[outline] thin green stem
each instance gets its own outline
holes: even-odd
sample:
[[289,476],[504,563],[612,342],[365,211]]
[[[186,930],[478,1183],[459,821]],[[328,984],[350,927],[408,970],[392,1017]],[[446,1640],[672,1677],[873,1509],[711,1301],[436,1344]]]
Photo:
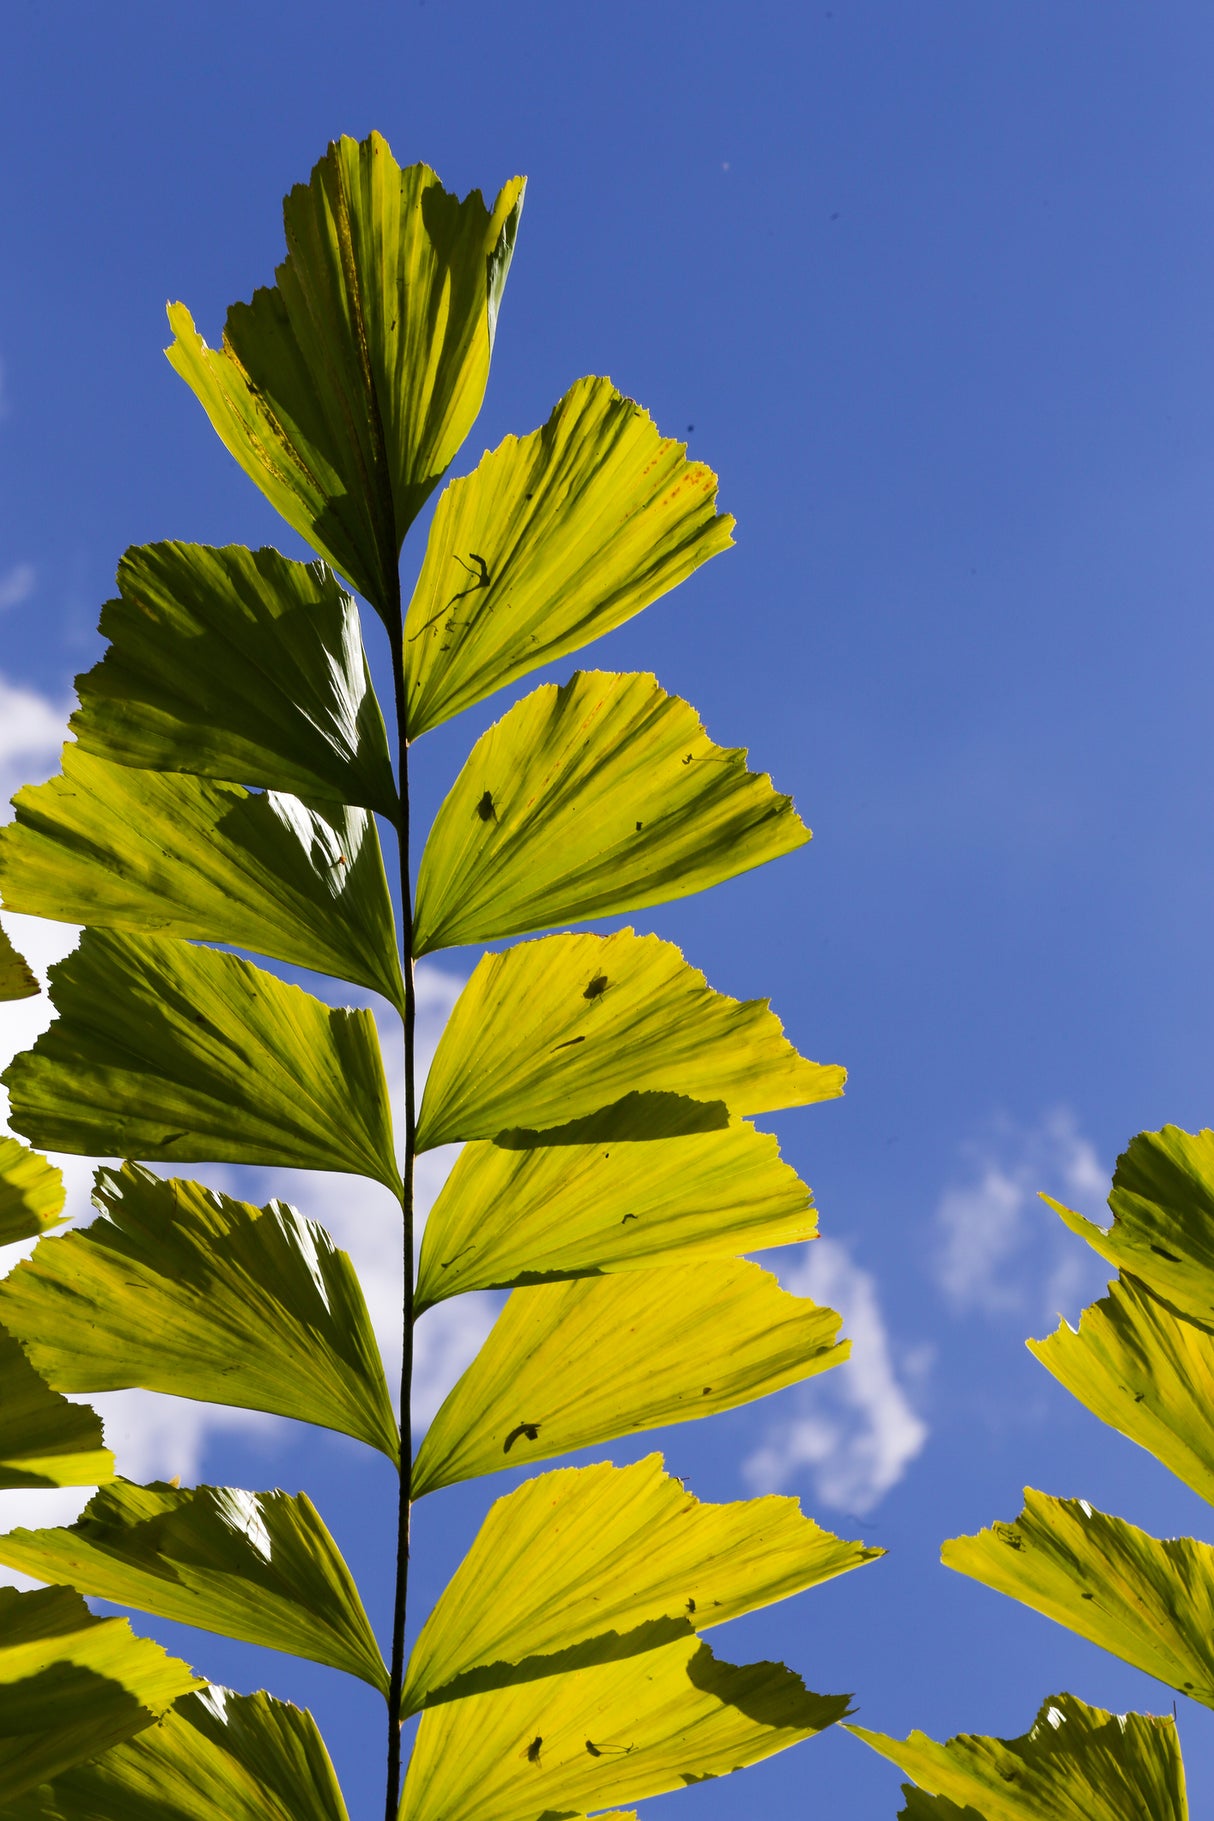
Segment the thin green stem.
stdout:
[[403,1261],[404,1274],[402,1359],[400,1389],[400,1482],[397,1531],[397,1550],[388,1705],[388,1752],[385,1821],[396,1821],[400,1798],[401,1770],[401,1698],[403,1686],[409,1562],[412,1477],[411,1386],[413,1359],[414,1297],[414,1166],[416,1131],[415,1058],[415,993],[411,883],[409,865],[409,791],[401,614],[398,591],[392,652],[394,691],[399,745],[400,809],[398,827],[401,909],[401,955],[405,992],[404,1017],[404,1155],[402,1167]]

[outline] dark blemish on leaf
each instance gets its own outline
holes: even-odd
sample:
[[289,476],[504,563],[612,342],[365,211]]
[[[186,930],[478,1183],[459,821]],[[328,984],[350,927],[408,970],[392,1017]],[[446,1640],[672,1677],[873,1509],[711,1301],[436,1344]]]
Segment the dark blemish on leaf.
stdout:
[[596,1758],[601,1757],[602,1754],[599,1748],[595,1746],[591,1740],[587,1739],[585,1742],[585,1748],[590,1755]]
[[563,1048],[575,1046],[582,1043],[586,1040],[584,1036],[579,1036],[571,1039],[566,1040],[554,1047],[554,1050],[550,1053],[555,1053]]
[[640,833],[643,829],[643,822],[638,820],[635,825],[635,831]]
[[477,1249],[476,1242],[470,1242],[449,1259],[445,1261],[440,1261],[440,1268],[444,1270],[449,1268],[469,1251]]
[[1081,1599],[1089,1601],[1094,1600],[1094,1595],[1089,1592],[1082,1592]]
[[639,1217],[634,1213],[626,1213],[622,1218],[620,1224],[624,1224],[630,1221],[638,1221]]
[[529,1763],[539,1766],[541,1762],[541,1756],[542,1736],[537,1735],[526,1748],[526,1757]]
[[618,1753],[626,1755],[631,1753],[635,1749],[634,1744],[624,1745],[615,1745],[604,1743],[597,1745],[588,1738],[585,1742],[586,1751],[592,1756],[599,1759],[604,1753]]
[[682,760],[682,765],[688,765],[692,762],[693,754],[689,753]]
[[535,1442],[538,1438],[540,1424],[526,1421],[519,1423],[508,1435],[503,1446],[503,1453],[509,1453],[515,1442],[522,1438]]
[[702,1395],[706,1396],[711,1393],[712,1387],[710,1386],[705,1386],[702,1391]]
[[1179,1264],[1181,1261],[1179,1257],[1156,1244],[1152,1243],[1150,1248],[1152,1252],[1169,1262]]
[[165,1135],[160,1142],[162,1146],[173,1144],[187,1137],[188,1133],[183,1131]]
[[1136,1394],[1135,1393],[1133,1401],[1138,1404],[1144,1401],[1145,1393],[1140,1392]]
[[607,990],[609,983],[607,975],[599,974],[590,981],[584,992],[583,997],[588,1000],[592,1000],[600,996]]
[[486,790],[477,805],[477,814],[483,822],[496,821],[497,817],[492,795],[490,791]]
[[686,1603],[686,1610],[689,1615],[695,1614],[696,1610],[696,1602],[694,1598],[689,1597]]

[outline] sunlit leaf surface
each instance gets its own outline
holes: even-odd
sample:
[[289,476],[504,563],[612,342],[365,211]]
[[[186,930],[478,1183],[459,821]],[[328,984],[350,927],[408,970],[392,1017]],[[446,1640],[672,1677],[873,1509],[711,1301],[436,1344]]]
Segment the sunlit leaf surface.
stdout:
[[17,793],[15,822],[0,830],[0,893],[13,909],[60,920],[225,943],[367,986],[400,1005],[403,996],[393,917],[374,818],[366,809],[306,803],[293,796],[271,792],[251,794],[238,785],[108,763],[69,744],[64,750],[62,776]]
[[484,395],[498,310],[522,208],[523,179],[505,185],[491,211],[476,191],[460,202],[424,164],[400,169],[383,137],[374,133],[360,143],[342,137],[283,203],[288,256],[276,273],[277,283],[229,309],[220,350],[208,349],[183,304],[170,305],[170,361],[195,392],[224,444],[284,518],[386,615],[398,597],[397,562],[404,534],[470,430]]
[[201,1686],[190,1670],[151,1641],[133,1636],[125,1619],[94,1617],[78,1594],[63,1586],[23,1593],[3,1586],[0,1593],[0,1799],[3,1805],[56,1776],[76,1762],[106,1750],[152,1724],[180,1696]]
[[1157,1539],[1122,1520],[1094,1510],[1086,1501],[1055,1499],[1026,1488],[1024,1512],[1013,1524],[999,1523],[982,1532],[946,1542],[941,1553],[944,1564],[1018,1600],[1205,1705],[1214,1707],[1214,1548],[1188,1538]]
[[306,1494],[254,1493],[231,1487],[177,1488],[160,1482],[144,1487],[118,1479],[95,1494],[79,1520],[71,1527],[32,1531],[19,1528],[0,1538],[0,1560],[41,1580],[67,1580],[82,1593],[245,1641],[333,1665],[386,1691],[388,1678],[355,1585],[335,1544]]
[[1104,1259],[1138,1278],[1180,1315],[1214,1330],[1214,1130],[1190,1134],[1173,1125],[1156,1132],[1138,1134],[1118,1161],[1108,1202],[1115,1221],[1108,1232],[1049,1197],[1043,1197]]
[[903,1813],[908,1821],[1188,1821],[1183,1767],[1173,1717],[1106,1713],[1064,1693],[1046,1701],[1029,1733],[1013,1741],[963,1733],[941,1744],[916,1731],[905,1742],[853,1725],[846,1727],[922,1785],[928,1797],[911,1796]]
[[404,1705],[406,1713],[432,1702],[632,1655],[779,1600],[876,1558],[882,1551],[840,1540],[803,1516],[795,1499],[775,1496],[726,1505],[702,1504],[652,1456],[623,1469],[607,1464],[554,1471],[527,1482],[492,1507],[474,1543],[422,1629],[409,1666]]
[[0,926],[0,1002],[19,1000],[36,996],[40,990],[38,979],[24,958],[16,949],[4,929]]
[[423,566],[406,616],[404,650],[409,738],[414,738],[528,671],[581,646],[633,616],[731,543],[732,518],[716,513],[716,475],[686,457],[686,446],[660,435],[648,414],[601,377],[575,382],[544,426],[525,438],[507,437],[469,476],[451,482],[437,503]]
[[1207,1330],[1179,1318],[1133,1278],[1119,1278],[1100,1301],[1083,1311],[1077,1332],[1066,1321],[1046,1340],[1027,1342],[1030,1350],[1061,1384],[1100,1419],[1145,1448],[1202,1497],[1214,1504],[1214,1337]]
[[489,940],[685,897],[795,849],[810,838],[788,797],[776,793],[767,777],[747,771],[745,751],[714,746],[691,706],[662,690],[652,676],[578,672],[566,686],[546,685],[519,703],[478,741],[434,822],[419,869],[415,923],[415,952]]
[[107,760],[145,769],[188,773],[395,813],[397,797],[385,731],[362,645],[357,608],[325,564],[289,562],[276,551],[167,542],[131,548],[118,566],[119,597],[102,608],[100,632],[112,642],[97,666],[78,680],[81,705],[69,723],[82,748]]
[[847,1357],[848,1345],[837,1341],[840,1316],[783,1290],[773,1276],[746,1260],[702,1260],[694,1266],[628,1273],[514,1291],[484,1345],[442,1406],[421,1444],[414,1470],[415,1497],[437,1487],[660,1425],[681,1422],[730,1408],[839,1364]]
[[[675,1096],[653,1096],[647,1109],[636,1096],[615,1110],[615,1134],[610,1118],[595,1116],[558,1134],[547,1130],[542,1145],[516,1140],[469,1143],[461,1152],[427,1220],[422,1242],[417,1301],[419,1309],[463,1291],[687,1261],[696,1256],[727,1256],[805,1241],[816,1235],[817,1222],[810,1191],[780,1158],[776,1139],[740,1121],[717,1130],[660,1137],[663,1112],[676,1124],[689,1108]],[[646,1110],[653,1118],[651,1138],[630,1137]],[[579,1142],[580,1131],[592,1128],[598,1141]]]
[[101,1421],[93,1410],[60,1397],[37,1372],[15,1337],[0,1327],[0,1488],[94,1486],[113,1478],[113,1455],[104,1445]]
[[347,1811],[323,1741],[309,1713],[263,1693],[243,1696],[214,1685],[182,1699],[159,1723],[88,1764],[82,1764],[58,1777],[51,1788],[30,1794],[5,1814],[5,1821],[223,1821],[347,1821]]
[[13,1138],[0,1136],[0,1245],[36,1236],[60,1223],[65,1201],[65,1192],[62,1173],[44,1158]]
[[789,1043],[766,1001],[738,1001],[713,991],[673,944],[626,930],[610,935],[555,935],[482,958],[444,1029],[428,1078],[419,1121],[418,1144],[423,1149],[460,1139],[492,1138],[513,1127],[546,1128],[597,1112],[630,1093],[672,1093],[721,1106],[719,1126],[729,1118],[831,1098],[843,1092],[844,1070],[807,1061]]
[[422,1716],[400,1811],[406,1821],[524,1821],[594,1811],[612,1802],[637,1800],[755,1763],[841,1719],[848,1710],[848,1697],[815,1695],[790,1670],[770,1662],[737,1668],[716,1660],[706,1645],[691,1637],[633,1658],[433,1707]]
[[50,1150],[171,1161],[209,1159],[355,1172],[398,1188],[385,1081],[373,1016],[366,1010],[335,1010],[245,960],[171,939],[86,929],[77,950],[51,970],[51,995],[59,1015],[32,1050],[17,1057],[3,1077],[12,1102],[11,1124]]
[[0,1315],[22,1339],[39,1370],[62,1392],[99,1391],[133,1386],[228,1405],[274,1412],[348,1433],[397,1458],[398,1434],[379,1353],[355,1270],[323,1229],[278,1200],[260,1210],[189,1181],[163,1180],[137,1165],[99,1172],[97,1201],[105,1217],[55,1242],[42,1245],[0,1285]]

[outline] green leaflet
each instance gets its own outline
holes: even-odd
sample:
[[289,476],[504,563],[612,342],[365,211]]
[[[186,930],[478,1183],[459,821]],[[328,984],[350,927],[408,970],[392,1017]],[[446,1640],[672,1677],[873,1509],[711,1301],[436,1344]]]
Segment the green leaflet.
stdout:
[[181,1700],[159,1723],[89,1764],[80,1764],[56,1778],[51,1789],[30,1793],[20,1805],[5,1811],[5,1821],[220,1821],[347,1821],[347,1811],[324,1744],[310,1713],[260,1692],[246,1697],[213,1685]]
[[601,377],[576,381],[541,428],[523,439],[509,436],[468,477],[452,481],[438,501],[420,575],[406,616],[404,646],[408,738],[414,738],[530,670],[578,648],[633,616],[730,543],[733,520],[716,512],[717,477],[705,465],[686,461],[686,446],[661,437],[648,414]]
[[201,1159],[280,1164],[366,1174],[399,1193],[385,1083],[372,1014],[363,1010],[334,1010],[242,959],[169,939],[85,929],[78,950],[51,970],[52,999],[60,1015],[31,1050],[16,1058],[2,1078],[11,1095],[13,1126],[53,1151],[179,1161]]
[[664,1472],[657,1454],[622,1469],[608,1464],[554,1471],[527,1482],[492,1506],[478,1536],[423,1627],[409,1664],[403,1708],[406,1714],[428,1704],[553,1675],[647,1651],[656,1644],[727,1621],[877,1558],[883,1551],[842,1541],[803,1516],[795,1499],[770,1497],[728,1505],[704,1505]]
[[96,1200],[105,1218],[38,1249],[0,1285],[0,1316],[19,1334],[38,1369],[57,1389],[69,1392],[109,1390],[132,1386],[297,1418],[352,1435],[397,1460],[399,1437],[380,1356],[354,1268],[325,1231],[279,1200],[260,1210],[189,1181],[165,1180],[129,1163],[119,1172],[98,1172]]
[[941,1552],[944,1564],[1018,1600],[1205,1705],[1214,1707],[1214,1548],[1184,1537],[1160,1541],[1134,1526],[1093,1509],[1085,1500],[1058,1500],[1026,1488],[1024,1510],[1018,1520],[946,1542]]
[[277,1492],[256,1494],[229,1487],[181,1489],[161,1483],[141,1487],[120,1479],[99,1490],[74,1526],[36,1531],[17,1529],[0,1538],[0,1561],[40,1579],[64,1578],[83,1593],[248,1642],[329,1664],[386,1691],[388,1678],[356,1588],[342,1558],[309,1498]]
[[846,1728],[894,1763],[937,1798],[935,1802],[912,1795],[903,1814],[912,1821],[1038,1821],[1189,1821],[1184,1776],[1174,1719],[1167,1717],[1110,1714],[1063,1693],[1046,1701],[1027,1735],[1010,1741],[975,1735],[959,1735],[942,1745],[915,1731],[903,1742],[851,1724]]
[[984,1821],[984,1817],[975,1809],[968,1805],[962,1808],[945,1796],[927,1794],[913,1785],[903,1784],[903,1793],[905,1800],[904,1806],[899,1810],[898,1821]]
[[403,1821],[526,1821],[640,1799],[757,1762],[841,1719],[848,1710],[848,1697],[815,1695],[784,1666],[768,1663],[736,1668],[717,1660],[707,1646],[692,1637],[631,1658],[434,1707],[422,1715],[400,1810]]
[[274,791],[251,795],[239,785],[112,764],[68,744],[60,777],[16,795],[16,821],[0,830],[0,891],[11,908],[52,919],[225,943],[367,986],[401,1006],[403,994],[392,911],[374,819],[365,809],[305,802]]
[[277,285],[228,310],[221,350],[208,350],[183,304],[168,309],[176,340],[167,357],[197,395],[222,441],[287,522],[335,565],[391,622],[399,593],[397,562],[404,535],[471,428],[484,396],[499,304],[522,211],[523,179],[512,180],[489,211],[477,191],[460,203],[424,164],[400,169],[384,139],[375,132],[360,143],[342,137],[283,203],[288,256],[276,272]]
[[16,949],[4,929],[0,925],[0,1002],[20,1000],[37,995],[41,990],[37,977],[25,959]]
[[125,1619],[96,1619],[76,1592],[61,1586],[21,1593],[4,1586],[0,1590],[0,1703],[4,1711],[0,1734],[0,1804],[7,1804],[81,1760],[99,1753],[153,1724],[179,1696],[201,1686],[190,1670],[151,1641],[133,1636]]
[[686,1421],[733,1407],[843,1362],[850,1348],[837,1340],[840,1316],[783,1290],[773,1276],[746,1260],[703,1259],[691,1266],[632,1272],[514,1291],[477,1357],[448,1395],[421,1443],[414,1469],[414,1497],[452,1483],[664,1424]]
[[119,598],[103,607],[99,630],[112,642],[98,664],[77,682],[81,704],[69,723],[83,751],[135,768],[194,774],[397,814],[397,795],[384,726],[364,653],[356,605],[324,564],[290,562],[275,551],[166,542],[131,548],[118,567]]
[[1108,1202],[1115,1219],[1108,1232],[1047,1196],[1042,1198],[1107,1261],[1139,1278],[1180,1316],[1214,1330],[1214,1130],[1191,1135],[1172,1125],[1156,1132],[1138,1134],[1118,1161]]
[[1121,1278],[1109,1287],[1108,1295],[1082,1312],[1078,1332],[1064,1322],[1048,1339],[1026,1343],[1037,1359],[1082,1403],[1100,1419],[1145,1448],[1202,1497],[1214,1504],[1214,1429],[1210,1426],[1214,1402],[1214,1337],[1207,1330],[1180,1319],[1133,1278]]
[[744,751],[713,746],[691,706],[661,689],[653,676],[578,672],[566,686],[546,685],[519,703],[478,741],[436,817],[419,867],[414,935],[415,954],[598,917],[687,896],[802,846],[810,837],[788,798],[775,792],[769,778],[747,771]]
[[13,1138],[0,1136],[0,1245],[36,1236],[62,1223],[65,1191],[62,1173],[44,1158]]
[[[524,1135],[465,1145],[427,1220],[422,1241],[415,1309],[420,1310],[463,1291],[688,1261],[695,1257],[729,1256],[809,1240],[818,1230],[810,1192],[780,1156],[776,1139],[742,1122],[689,1135],[659,1136],[663,1112],[675,1123],[696,1105],[672,1096],[631,1096],[613,1110],[615,1122],[598,1115],[558,1133],[546,1131],[541,1144],[528,1144]],[[631,1136],[646,1111],[653,1116],[653,1137]],[[597,1142],[577,1142],[583,1129],[596,1132]]]
[[611,935],[555,935],[482,958],[444,1028],[428,1077],[418,1125],[418,1150],[461,1139],[492,1138],[512,1126],[549,1127],[597,1112],[629,1093],[665,1092],[721,1104],[719,1126],[729,1118],[832,1098],[843,1092],[844,1070],[807,1061],[792,1048],[766,1001],[740,1002],[714,992],[672,943],[624,930]]
[[113,1455],[104,1445],[101,1421],[93,1409],[69,1401],[54,1392],[33,1366],[15,1337],[0,1327],[0,1488],[94,1486],[113,1478]]

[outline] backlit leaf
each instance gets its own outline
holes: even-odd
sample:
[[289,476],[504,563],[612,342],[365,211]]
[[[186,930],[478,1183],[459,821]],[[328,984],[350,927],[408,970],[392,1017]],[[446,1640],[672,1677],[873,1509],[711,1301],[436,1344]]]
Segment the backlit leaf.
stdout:
[[691,706],[663,691],[652,676],[579,673],[565,686],[546,685],[519,703],[478,741],[437,816],[424,850],[418,878],[415,935],[416,954],[588,919],[686,896],[796,849],[810,838],[788,797],[775,793],[769,778],[747,771],[745,751],[713,746]]
[[16,795],[16,821],[0,830],[0,891],[13,909],[60,920],[225,943],[371,987],[399,1005],[403,999],[392,911],[374,819],[366,809],[306,803],[274,791],[251,795],[238,785],[108,763],[69,744],[64,750],[62,775]]
[[1082,1312],[1078,1332],[1065,1322],[1047,1340],[1027,1342],[1030,1350],[1062,1385],[1099,1418],[1146,1449],[1202,1497],[1214,1504],[1214,1431],[1210,1419],[1214,1404],[1214,1335],[1176,1316],[1133,1278],[1122,1278],[1110,1286],[1107,1296]]
[[422,1716],[400,1810],[404,1821],[526,1821],[600,1809],[604,1804],[643,1798],[742,1768],[822,1730],[848,1712],[848,1697],[815,1695],[790,1670],[771,1662],[736,1668],[717,1660],[706,1645],[691,1637],[636,1657],[433,1707]]
[[444,1029],[429,1074],[419,1120],[419,1149],[461,1139],[492,1138],[514,1126],[546,1128],[599,1111],[629,1093],[673,1093],[721,1105],[720,1120],[833,1098],[842,1092],[845,1071],[805,1060],[792,1048],[766,1001],[738,1001],[715,992],[671,943],[625,930],[609,935],[554,935],[481,959]]
[[41,990],[37,977],[24,958],[16,949],[4,929],[0,925],[0,1002],[20,1000],[37,995]]
[[220,350],[208,350],[183,304],[170,306],[169,318],[176,340],[167,357],[197,395],[224,444],[284,518],[386,615],[398,596],[397,563],[403,536],[471,428],[484,396],[498,310],[522,208],[523,179],[512,180],[489,210],[477,191],[461,201],[446,192],[426,165],[399,168],[384,138],[374,133],[360,143],[345,137],[331,144],[306,185],[295,186],[283,203],[288,256],[276,272],[277,283],[229,309]]
[[347,1811],[324,1744],[310,1713],[261,1693],[243,1696],[213,1685],[185,1697],[155,1725],[91,1763],[78,1765],[57,1778],[51,1788],[32,1793],[5,1815],[5,1821],[221,1821],[347,1821]]
[[1011,1741],[963,1733],[941,1744],[916,1731],[904,1742],[851,1724],[845,1727],[919,1783],[936,1800],[912,1798],[903,1812],[908,1821],[1128,1821],[1188,1821],[1184,1774],[1173,1717],[1106,1713],[1064,1693],[1045,1701],[1029,1734]]
[[96,1199],[104,1217],[56,1242],[41,1246],[0,1285],[0,1317],[11,1325],[48,1381],[65,1392],[113,1390],[133,1386],[226,1405],[275,1412],[351,1434],[397,1459],[398,1434],[379,1353],[355,1270],[325,1231],[279,1200],[260,1210],[189,1181],[165,1180],[129,1164],[121,1172],[99,1171]]
[[1026,1488],[1024,1510],[1018,1520],[946,1542],[941,1552],[944,1564],[1010,1596],[1207,1706],[1214,1706],[1214,1548],[1188,1538],[1157,1539],[1122,1520],[1096,1511],[1084,1500],[1058,1500]]
[[1137,1277],[1179,1315],[1214,1330],[1214,1130],[1190,1134],[1173,1125],[1156,1132],[1138,1134],[1118,1161],[1108,1202],[1115,1219],[1108,1232],[1047,1196],[1042,1198],[1107,1261]]
[[42,1580],[68,1580],[79,1592],[231,1637],[332,1665],[387,1691],[388,1678],[355,1585],[338,1550],[309,1498],[276,1491],[258,1494],[231,1487],[177,1488],[160,1482],[144,1487],[119,1479],[98,1491],[75,1524],[61,1529],[15,1530],[0,1538],[0,1561]]
[[[463,1291],[688,1261],[694,1257],[727,1256],[806,1241],[818,1232],[810,1191],[781,1159],[775,1138],[741,1122],[689,1135],[660,1136],[663,1113],[675,1123],[697,1104],[657,1095],[631,1097],[614,1110],[615,1121],[595,1115],[562,1131],[545,1131],[538,1145],[520,1133],[464,1146],[427,1220],[422,1241],[416,1306],[420,1309]],[[634,1136],[645,1113],[652,1116],[652,1137]],[[578,1142],[583,1130],[595,1132],[596,1142]]]
[[398,1192],[386,1088],[372,1013],[364,1010],[334,1010],[243,959],[174,940],[86,929],[77,950],[51,970],[51,995],[59,1015],[30,1051],[18,1056],[1,1078],[11,1094],[11,1124],[52,1151],[173,1161],[205,1159],[286,1165],[367,1174]]
[[771,1497],[724,1505],[701,1504],[651,1456],[623,1469],[607,1464],[554,1471],[527,1482],[492,1506],[478,1536],[423,1627],[409,1664],[403,1710],[637,1654],[663,1641],[724,1622],[870,1561],[883,1551],[840,1540],[803,1516],[795,1498]]
[[113,1455],[104,1445],[101,1421],[88,1406],[72,1403],[53,1391],[33,1366],[15,1337],[0,1327],[0,1488],[94,1486],[113,1478]]
[[62,1173],[44,1158],[13,1138],[0,1136],[0,1245],[36,1236],[61,1223],[65,1194]]
[[530,670],[577,648],[633,616],[731,543],[732,518],[716,513],[717,477],[703,464],[686,461],[686,446],[661,436],[649,415],[602,377],[576,381],[540,429],[521,439],[509,435],[469,476],[451,482],[438,501],[419,578],[406,617],[404,642],[408,734],[414,738]]
[[397,797],[384,726],[363,649],[357,607],[324,563],[291,563],[276,551],[165,542],[129,549],[118,568],[119,597],[103,607],[99,630],[112,642],[98,664],[77,682],[81,704],[69,723],[83,751],[140,769],[182,772],[370,808],[394,817]]
[[6,1804],[78,1762],[103,1751],[149,1726],[180,1696],[201,1686],[186,1665],[168,1656],[157,1643],[133,1635],[125,1619],[94,1617],[78,1594],[64,1586],[24,1592],[0,1586],[0,1804]]
[[665,1424],[685,1421],[734,1407],[843,1362],[850,1348],[837,1340],[840,1316],[783,1290],[775,1278],[750,1261],[705,1259],[692,1266],[630,1272],[514,1291],[479,1353],[443,1403],[419,1448],[413,1482],[415,1497],[444,1485]]

